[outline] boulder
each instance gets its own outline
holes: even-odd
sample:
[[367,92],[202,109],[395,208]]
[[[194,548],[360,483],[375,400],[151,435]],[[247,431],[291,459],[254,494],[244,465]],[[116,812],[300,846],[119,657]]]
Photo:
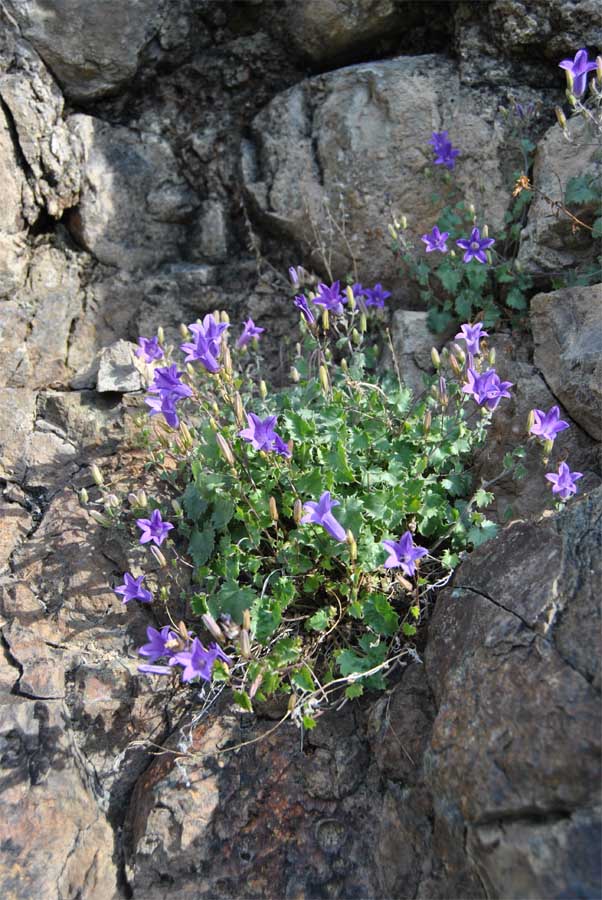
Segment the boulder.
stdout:
[[87,102],[117,90],[134,76],[139,63],[140,54],[160,28],[164,16],[165,0],[103,0],[91,4],[85,0],[55,0],[50,4],[44,0],[8,0],[8,6],[23,35],[37,51],[57,79],[70,101]]
[[127,341],[121,340],[101,350],[100,356],[96,390],[100,393],[109,392],[124,393],[138,391],[142,389],[144,381],[141,369],[136,365],[137,359],[134,354],[135,346]]
[[531,302],[531,323],[535,346],[534,360],[554,395],[564,405],[571,416],[595,440],[602,441],[602,283],[589,287],[573,287],[535,296]]
[[104,264],[127,270],[155,267],[167,260],[178,260],[178,247],[185,234],[184,224],[189,220],[198,203],[196,196],[178,174],[177,162],[167,141],[156,135],[135,132],[122,126],[114,126],[93,117],[79,114],[69,118],[70,131],[82,142],[84,156],[80,202],[68,220],[68,226],[75,239]]
[[387,289],[409,290],[399,271],[399,264],[391,252],[387,226],[394,210],[408,215],[411,235],[423,251],[419,236],[432,227],[446,202],[441,167],[436,167],[433,184],[426,177],[434,158],[429,142],[433,131],[447,130],[454,145],[461,150],[454,173],[460,186],[479,211],[479,225],[488,223],[493,232],[502,222],[508,198],[502,172],[502,160],[507,134],[497,112],[498,98],[484,90],[476,91],[462,87],[454,64],[442,56],[425,55],[354,66],[312,78],[276,96],[252,122],[251,139],[242,143],[243,180],[257,218],[272,230],[309,247],[310,262],[326,277],[342,278],[356,267],[363,284],[383,283]]
[[549,129],[537,147],[533,172],[534,195],[529,210],[526,227],[522,231],[518,259],[526,271],[552,273],[593,262],[596,254],[596,244],[587,228],[579,227],[558,205],[563,205],[579,219],[591,227],[594,217],[596,201],[583,204],[565,204],[566,189],[571,179],[588,174],[594,176],[599,185],[602,172],[600,161],[596,161],[597,146],[582,118],[569,121],[571,140],[567,140],[558,124]]
[[601,488],[579,502],[570,503],[561,515],[532,524],[516,523],[495,541],[480,548],[458,570],[453,587],[438,599],[430,629],[426,660],[428,676],[438,709],[427,757],[437,816],[451,824],[459,820],[489,895],[509,897],[596,896],[600,890],[598,843],[600,824],[596,809],[601,746],[600,665],[602,634],[596,585],[602,576]]

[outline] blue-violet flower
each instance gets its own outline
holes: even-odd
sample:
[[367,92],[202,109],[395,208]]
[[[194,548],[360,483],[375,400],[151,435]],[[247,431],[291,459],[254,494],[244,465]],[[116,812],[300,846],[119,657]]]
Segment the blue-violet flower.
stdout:
[[309,501],[304,504],[304,509],[309,510],[300,520],[301,524],[305,524],[312,523],[322,525],[335,540],[342,542],[346,541],[346,532],[342,525],[337,521],[331,511],[336,506],[340,505],[339,501],[335,500],[331,500],[330,492],[326,491],[321,496],[318,502]]
[[405,574],[411,577],[415,574],[416,568],[416,560],[420,559],[428,554],[427,549],[414,544],[413,538],[411,533],[408,529],[402,536],[398,542],[387,540],[382,541],[383,546],[387,549],[390,554],[384,564],[384,568],[394,568],[401,567]]

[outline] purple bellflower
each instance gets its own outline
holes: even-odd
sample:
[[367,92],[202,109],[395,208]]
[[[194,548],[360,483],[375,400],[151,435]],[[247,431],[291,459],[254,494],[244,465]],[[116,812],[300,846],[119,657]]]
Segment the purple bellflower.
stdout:
[[495,243],[495,239],[489,238],[481,238],[479,229],[475,227],[472,231],[469,239],[460,239],[456,241],[457,246],[465,250],[463,261],[467,263],[474,259],[483,264],[487,264],[487,259],[485,251]]
[[387,540],[381,542],[390,554],[384,564],[384,568],[394,568],[401,567],[403,571],[407,576],[412,577],[415,573],[417,560],[427,555],[428,551],[424,548],[414,544],[411,532],[408,530],[402,536],[398,542]]
[[147,363],[164,358],[164,352],[159,345],[159,341],[157,335],[152,338],[148,339],[140,336],[138,340],[139,347],[135,354],[142,359]]
[[254,338],[258,338],[260,334],[264,333],[265,329],[255,325],[252,319],[248,319],[244,324],[243,332],[236,342],[236,347],[240,349],[248,345]]
[[553,484],[552,490],[554,494],[558,494],[561,499],[565,500],[577,492],[577,487],[575,483],[577,480],[583,477],[582,473],[570,471],[569,467],[565,462],[561,462],[558,470],[558,474],[552,473],[547,473],[545,478]]
[[152,513],[150,519],[137,519],[136,523],[143,533],[139,541],[141,545],[151,541],[160,546],[166,538],[170,530],[174,528],[172,524],[163,521],[159,510],[155,509]]
[[588,61],[588,54],[585,49],[581,49],[576,54],[573,60],[569,59],[562,60],[558,66],[572,73],[573,79],[573,85],[572,92],[574,96],[579,97],[583,95],[587,86],[587,73],[596,69],[596,61]]
[[542,410],[536,409],[532,410],[534,422],[530,429],[530,433],[544,441],[554,441],[558,433],[570,427],[568,422],[560,419],[560,411],[558,406],[553,406],[546,414]]
[[170,660],[170,665],[180,665],[184,668],[181,677],[182,682],[186,683],[198,678],[209,681],[215,661],[220,658],[227,664],[231,664],[230,658],[214,643],[210,645],[208,649],[195,637],[189,650],[182,651],[173,655]]
[[495,239],[489,238],[481,238],[479,229],[474,227],[469,238],[456,240],[456,245],[465,250],[463,261],[467,263],[474,259],[483,264],[487,264],[487,258],[485,251],[495,243]]
[[462,392],[472,395],[476,403],[480,406],[485,406],[491,411],[495,410],[498,405],[500,400],[504,397],[508,398],[511,396],[508,389],[514,385],[510,382],[502,382],[493,368],[481,374],[477,373],[473,368],[469,367],[467,371],[468,382],[463,385]]
[[455,340],[464,340],[466,343],[466,348],[468,353],[474,356],[480,354],[480,341],[482,337],[489,336],[488,332],[484,331],[482,323],[476,323],[473,325],[466,323],[461,326],[461,331],[455,336]]
[[308,302],[304,295],[296,295],[293,302],[300,311],[307,324],[312,325],[316,322],[315,317],[309,307]]
[[165,626],[160,630],[154,628],[150,625],[147,629],[148,642],[138,649],[138,654],[148,659],[150,663],[154,663],[158,659],[162,657],[169,657],[173,655],[171,650],[166,647],[166,644],[177,640],[177,635],[171,630],[169,626]]
[[391,293],[383,289],[381,284],[377,283],[372,289],[368,288],[364,289],[364,295],[366,307],[376,306],[374,307],[384,308],[385,302],[391,295]]
[[253,448],[259,451],[270,451],[275,452],[282,456],[290,457],[290,450],[274,429],[277,420],[277,416],[268,416],[263,420],[253,413],[247,413],[248,428],[243,429],[239,432],[239,436],[246,442],[251,444]]
[[288,268],[288,272],[291,283],[295,288],[299,286],[300,281],[299,276],[297,269],[293,266]]
[[446,241],[449,236],[449,232],[445,232],[441,233],[438,227],[434,225],[430,234],[424,234],[420,239],[426,244],[426,253],[437,251],[444,253],[448,252]]
[[170,427],[175,429],[179,427],[179,418],[176,411],[175,404],[180,398],[167,393],[163,393],[157,397],[149,397],[145,398],[145,402],[150,408],[149,416],[163,414],[166,422]]
[[346,532],[342,525],[337,521],[331,511],[333,507],[340,505],[339,501],[335,500],[331,500],[330,492],[326,491],[321,496],[318,502],[309,501],[304,504],[304,509],[309,510],[300,520],[301,524],[307,524],[312,523],[322,525],[331,536],[337,541],[342,542],[346,542]]
[[215,374],[220,371],[220,365],[218,361],[220,350],[220,346],[218,342],[212,339],[209,339],[199,332],[195,336],[194,342],[187,342],[180,345],[180,349],[187,354],[185,358],[185,362],[197,361],[201,362],[205,369],[211,373]]
[[135,579],[130,573],[124,573],[124,583],[114,589],[115,593],[121,594],[123,597],[122,603],[125,604],[132,600],[140,600],[141,602],[150,603],[153,599],[152,593],[146,589],[142,587],[142,582],[146,576],[143,575]]
[[339,281],[336,281],[329,287],[321,282],[318,286],[318,291],[317,295],[313,300],[314,304],[325,308],[334,314],[339,315],[343,313],[343,304],[348,302],[346,296],[341,293]]
[[149,387],[150,393],[168,393],[179,399],[191,396],[192,393],[191,388],[181,382],[182,371],[178,371],[177,366],[174,364],[168,367],[155,368],[153,381]]
[[213,341],[217,344],[220,342],[222,334],[230,327],[228,323],[219,323],[212,314],[208,314],[203,318],[202,323],[194,323],[189,326],[189,330],[195,335],[202,335],[206,340]]
[[368,290],[363,287],[361,283],[354,283],[351,287],[355,299],[357,300],[366,298],[368,294]]
[[451,170],[455,167],[455,158],[461,154],[459,150],[453,148],[451,142],[448,138],[448,131],[444,131],[439,133],[433,131],[431,139],[428,143],[432,146],[436,157],[434,161],[434,165],[444,165]]

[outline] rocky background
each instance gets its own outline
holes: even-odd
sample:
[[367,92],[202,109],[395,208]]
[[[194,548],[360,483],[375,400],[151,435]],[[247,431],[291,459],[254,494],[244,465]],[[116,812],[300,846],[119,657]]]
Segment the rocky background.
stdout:
[[[534,201],[521,240],[520,260],[538,275],[528,337],[500,333],[495,340],[501,374],[516,383],[514,399],[499,409],[491,445],[475,465],[478,475],[496,474],[504,453],[523,434],[528,409],[559,403],[572,428],[558,438],[586,494],[559,515],[540,516],[550,501],[539,471],[519,489],[503,484],[498,512],[521,518],[462,565],[451,588],[436,602],[423,661],[409,666],[387,696],[325,717],[303,743],[295,730],[232,712],[222,696],[211,714],[195,723],[195,692],[173,693],[137,677],[135,652],[151,619],[148,609],[123,607],[108,585],[127,568],[127,548],[91,520],[76,498],[96,460],[116,479],[135,478],[142,464],[128,441],[142,383],[128,343],[163,324],[168,332],[214,308],[226,308],[237,322],[250,315],[269,332],[271,372],[281,379],[295,322],[283,272],[300,261],[326,275],[319,243],[332,247],[331,272],[343,276],[355,261],[362,282],[381,281],[394,294],[389,304],[396,352],[408,383],[419,384],[432,343],[419,302],[397,272],[385,238],[391,209],[409,214],[416,235],[432,224],[437,211],[423,182],[430,133],[447,127],[462,150],[461,180],[496,232],[506,208],[515,147],[499,105],[542,99],[534,177],[549,196],[559,200],[568,179],[592,163],[595,149],[578,128],[566,144],[550,110],[564,96],[558,61],[582,47],[602,50],[602,11],[593,0],[493,0],[481,3],[375,0],[0,0],[0,440],[1,784],[0,883],[6,898],[354,898],[597,898],[600,894],[600,669],[602,330],[600,287],[552,290],[551,274],[574,267],[591,253],[591,241]],[[270,731],[263,741],[227,750]]]

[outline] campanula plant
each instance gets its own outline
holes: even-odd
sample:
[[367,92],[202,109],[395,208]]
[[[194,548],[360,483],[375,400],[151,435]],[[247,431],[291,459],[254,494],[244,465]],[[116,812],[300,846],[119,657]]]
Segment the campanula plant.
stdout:
[[[482,322],[464,322],[451,349],[432,353],[433,373],[424,393],[414,397],[393,373],[378,371],[368,337],[370,316],[377,316],[391,294],[381,285],[347,287],[310,281],[302,268],[291,268],[291,305],[297,308],[302,339],[292,362],[290,387],[271,393],[261,377],[261,348],[267,331],[250,319],[235,329],[219,311],[183,328],[180,346],[167,345],[163,333],[140,340],[139,352],[149,367],[144,433],[156,489],[118,496],[104,487],[101,472],[94,470],[103,510],[92,510],[99,524],[124,530],[148,562],[120,575],[113,588],[124,604],[141,603],[156,615],[138,652],[140,677],[155,677],[185,684],[229,684],[236,702],[245,710],[270,699],[283,701],[283,715],[310,729],[330,701],[356,697],[366,689],[383,689],[390,673],[405,657],[419,654],[422,629],[435,588],[449,578],[462,553],[485,541],[496,530],[483,511],[493,498],[489,484],[473,485],[470,473],[471,454],[484,440],[497,409],[511,397],[513,384],[498,373]],[[556,435],[566,427],[555,407],[548,412],[533,409],[528,425],[529,447],[548,463]],[[550,496],[564,503],[576,490],[578,475],[563,462],[557,473],[542,474],[542,485],[551,484]],[[488,253],[491,239],[468,233],[466,252]],[[523,447],[507,458],[504,473],[521,476]],[[189,587],[182,588],[182,571],[190,576]],[[431,235],[438,244],[446,238],[441,233]]]

